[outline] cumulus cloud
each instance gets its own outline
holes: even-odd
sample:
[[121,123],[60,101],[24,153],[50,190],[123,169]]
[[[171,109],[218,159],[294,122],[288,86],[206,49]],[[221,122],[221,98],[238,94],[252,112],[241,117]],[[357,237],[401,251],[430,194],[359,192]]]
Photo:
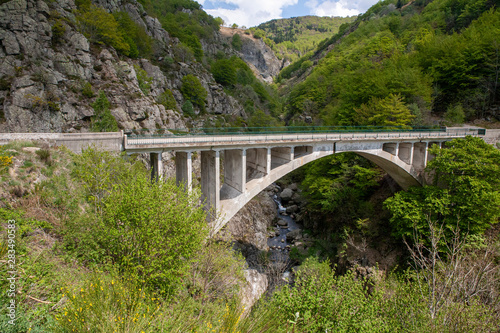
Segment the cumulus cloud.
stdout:
[[[251,27],[270,20],[280,18],[282,17],[283,8],[297,4],[298,0],[223,0],[219,1],[211,1],[212,4],[215,4],[216,9],[205,9],[206,12],[215,17],[221,17],[227,25],[230,25],[236,23],[242,26]],[[198,2],[203,5],[206,1],[203,0]],[[233,9],[223,8],[225,7],[235,8]]]
[[313,0],[305,2],[307,7],[311,8],[311,14],[318,16],[339,16],[344,17],[357,15],[366,10],[370,6],[363,6],[364,4],[372,2],[372,5],[374,1],[369,1],[353,2],[344,0],[340,0],[336,1],[332,0],[322,1]]

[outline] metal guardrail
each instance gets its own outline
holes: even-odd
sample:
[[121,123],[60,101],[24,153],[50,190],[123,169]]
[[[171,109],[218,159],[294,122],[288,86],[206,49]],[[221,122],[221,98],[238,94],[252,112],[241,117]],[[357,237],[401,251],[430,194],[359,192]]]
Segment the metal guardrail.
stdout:
[[269,131],[240,133],[242,132],[200,133],[196,133],[192,132],[180,134],[172,133],[161,135],[157,134],[149,135],[127,135],[126,146],[140,145],[199,144],[215,143],[219,144],[228,143],[265,141],[263,142],[282,141],[303,141],[336,140],[341,141],[345,140],[394,139],[423,139],[456,138],[470,135],[475,136],[482,135],[481,129],[472,129],[468,128],[452,129],[441,128],[435,129],[384,129],[378,132],[370,130],[360,130],[360,128],[353,128],[353,131],[347,131],[348,127],[341,130],[327,131],[322,129],[318,131],[302,132],[275,132]]

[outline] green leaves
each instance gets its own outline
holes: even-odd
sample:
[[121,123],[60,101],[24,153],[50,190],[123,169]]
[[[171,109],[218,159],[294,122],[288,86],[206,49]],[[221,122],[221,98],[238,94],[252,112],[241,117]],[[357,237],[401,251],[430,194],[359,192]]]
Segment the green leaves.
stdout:
[[205,105],[205,100],[207,96],[207,92],[200,82],[198,78],[192,74],[188,74],[182,78],[182,82],[181,91],[184,97],[189,100],[194,104],[198,105],[200,108],[204,109]]
[[434,146],[428,151],[436,157],[428,163],[427,171],[434,175],[434,184],[416,188],[411,188],[406,192],[399,192],[393,197],[386,200],[385,205],[392,213],[391,222],[396,234],[402,236],[411,236],[414,229],[423,234],[428,228],[428,221],[432,221],[437,224],[445,226],[445,235],[451,236],[451,231],[458,227],[462,233],[481,234],[493,224],[498,222],[500,215],[500,152],[492,146],[487,144],[480,138],[467,137],[466,139],[457,139],[446,143],[444,149]]
[[95,132],[114,132],[118,131],[118,125],[116,120],[110,111],[110,103],[107,98],[104,92],[101,90],[95,102],[91,104],[95,111],[95,115],[92,120],[91,129]]

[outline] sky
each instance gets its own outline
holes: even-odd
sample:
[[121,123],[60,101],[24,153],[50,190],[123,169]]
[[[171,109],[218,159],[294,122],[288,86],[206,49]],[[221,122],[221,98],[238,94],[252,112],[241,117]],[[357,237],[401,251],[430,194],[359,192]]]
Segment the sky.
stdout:
[[366,11],[380,0],[195,0],[202,5],[204,10],[214,17],[220,17],[224,20],[226,27],[236,23],[239,27],[244,26],[249,28],[274,19],[311,15],[320,16],[339,16],[344,17],[357,15]]

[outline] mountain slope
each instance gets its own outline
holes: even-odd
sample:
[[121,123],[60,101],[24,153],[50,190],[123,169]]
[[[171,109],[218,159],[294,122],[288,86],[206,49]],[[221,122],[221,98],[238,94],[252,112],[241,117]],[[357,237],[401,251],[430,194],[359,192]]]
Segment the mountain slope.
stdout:
[[[446,123],[456,123],[486,117],[500,117],[498,112],[499,96],[499,59],[500,15],[494,1],[480,0],[469,1],[457,0],[411,1],[407,3],[393,0],[386,0],[378,3],[349,26],[343,26],[340,32],[316,49],[314,54],[304,57],[282,71],[278,79],[283,93],[288,95],[287,107],[289,123],[299,123],[307,116],[313,116],[317,122],[332,125],[365,125],[385,126],[398,110],[403,110],[410,115],[399,121],[400,126],[432,124],[430,112],[434,115],[445,118]],[[375,117],[385,112],[385,117]]]

